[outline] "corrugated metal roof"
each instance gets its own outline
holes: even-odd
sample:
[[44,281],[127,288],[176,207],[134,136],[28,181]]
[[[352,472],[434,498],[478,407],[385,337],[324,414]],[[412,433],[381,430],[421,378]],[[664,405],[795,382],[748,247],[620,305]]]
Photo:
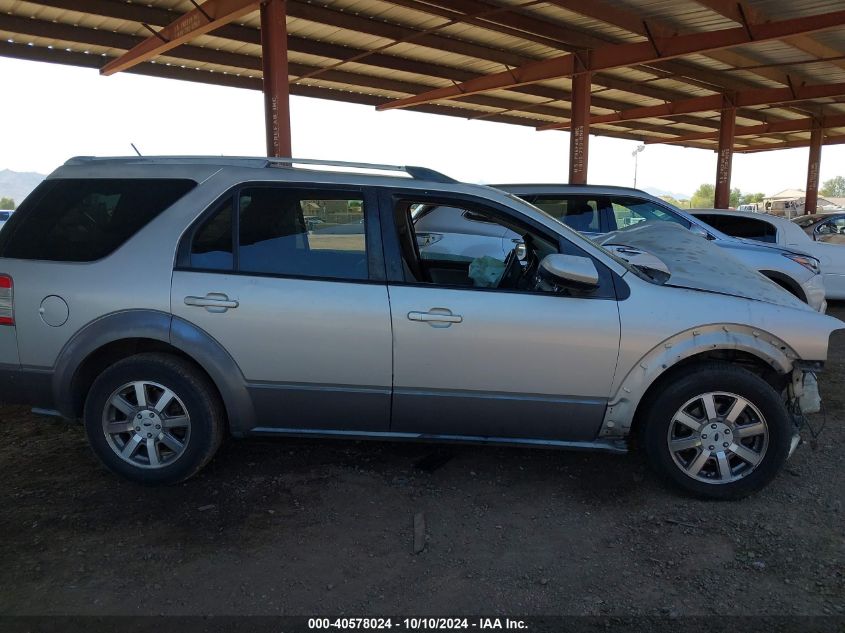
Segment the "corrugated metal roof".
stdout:
[[[287,0],[291,92],[373,105],[466,81],[479,76],[505,72],[534,61],[549,59],[574,51],[648,40],[668,33],[689,34],[747,27],[753,36],[755,20],[778,21],[844,10],[843,0],[748,0],[743,3],[750,25],[743,24],[735,4],[710,0],[309,0]],[[845,28],[839,27],[772,40],[744,43],[733,47],[618,67],[592,75],[592,115],[598,116],[707,96],[764,88],[795,89],[803,85],[845,83]],[[195,10],[191,0],[48,0],[44,2],[0,0],[0,55],[100,68],[184,13]],[[135,68],[134,72],[259,89],[261,72],[260,17],[256,10],[215,31],[201,36]],[[570,112],[571,77],[564,77],[416,106],[419,110],[533,126],[567,122]],[[592,133],[656,141],[716,131],[719,113],[711,110],[593,125]],[[747,126],[845,114],[845,90],[838,96],[738,108],[736,125]],[[806,129],[738,138],[742,146],[763,146],[808,139]],[[712,137],[679,143],[695,147],[715,147]]]

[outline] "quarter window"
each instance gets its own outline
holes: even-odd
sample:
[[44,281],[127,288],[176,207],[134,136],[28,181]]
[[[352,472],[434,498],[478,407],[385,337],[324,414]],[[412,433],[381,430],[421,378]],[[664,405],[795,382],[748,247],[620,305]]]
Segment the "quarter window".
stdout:
[[234,250],[232,225],[233,215],[233,199],[230,195],[222,204],[220,208],[209,217],[199,228],[193,241],[190,259],[192,268],[214,270],[234,270]]
[[194,181],[185,179],[54,179],[43,182],[24,202],[12,216],[4,230],[0,251],[3,257],[58,261],[91,262],[109,255],[151,221],[197,185]]

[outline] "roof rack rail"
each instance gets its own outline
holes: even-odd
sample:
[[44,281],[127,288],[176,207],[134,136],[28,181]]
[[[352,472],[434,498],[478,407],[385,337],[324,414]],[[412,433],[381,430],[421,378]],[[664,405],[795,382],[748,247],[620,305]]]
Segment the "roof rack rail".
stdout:
[[348,168],[403,172],[415,179],[451,184],[459,182],[450,177],[431,169],[418,166],[404,166],[344,161],[339,161],[312,159],[302,159],[290,157],[267,157],[267,165],[284,167],[296,164],[326,166],[344,167]]
[[355,162],[312,159],[303,159],[291,157],[268,157],[208,156],[173,155],[165,156],[151,155],[147,156],[98,157],[94,156],[76,156],[66,160],[65,165],[81,165],[95,162],[144,163],[168,163],[190,161],[207,164],[227,164],[254,167],[289,167],[297,165],[329,166],[380,171],[402,172],[415,179],[448,184],[454,184],[460,182],[435,170],[418,166],[403,166]]

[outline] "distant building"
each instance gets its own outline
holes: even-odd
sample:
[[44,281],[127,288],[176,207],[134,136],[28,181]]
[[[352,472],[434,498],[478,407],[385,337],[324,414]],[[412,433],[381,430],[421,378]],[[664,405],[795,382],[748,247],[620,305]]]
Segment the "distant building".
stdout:
[[[805,198],[806,192],[801,189],[787,189],[764,198],[761,210],[775,215],[779,215],[790,218],[805,214]],[[817,207],[814,211],[832,210],[842,206],[833,201],[836,200],[845,201],[845,199],[832,199],[819,196],[817,200]]]

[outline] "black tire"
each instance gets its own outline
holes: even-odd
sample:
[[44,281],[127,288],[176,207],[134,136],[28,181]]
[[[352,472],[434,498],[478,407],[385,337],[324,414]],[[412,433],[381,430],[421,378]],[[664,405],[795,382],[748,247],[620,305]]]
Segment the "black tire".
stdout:
[[[778,474],[787,460],[794,431],[794,426],[779,394],[762,378],[742,368],[726,363],[713,362],[694,366],[668,379],[646,408],[642,439],[650,465],[662,476],[676,486],[698,497],[724,500],[743,498],[763,488]],[[759,463],[741,478],[725,483],[705,482],[688,475],[674,459],[669,447],[670,426],[683,405],[698,396],[714,392],[726,392],[740,396],[757,408],[762,415],[768,428],[768,444]],[[714,458],[707,462],[712,470],[719,467]]]
[[[224,409],[217,390],[207,377],[190,363],[176,356],[157,353],[142,353],[124,359],[107,368],[96,378],[87,395],[84,408],[84,422],[87,436],[94,453],[109,470],[135,482],[147,485],[165,485],[181,482],[196,474],[214,455],[222,440],[225,427]],[[156,383],[170,390],[178,399],[177,406],[184,409],[189,419],[189,432],[177,457],[175,453],[170,455],[173,461],[154,468],[134,465],[117,453],[104,429],[104,419],[107,403],[116,390],[127,384],[140,381]],[[134,435],[131,430],[124,436],[114,436],[130,438]],[[149,452],[143,444],[142,452]],[[134,414],[126,417],[134,419]]]

